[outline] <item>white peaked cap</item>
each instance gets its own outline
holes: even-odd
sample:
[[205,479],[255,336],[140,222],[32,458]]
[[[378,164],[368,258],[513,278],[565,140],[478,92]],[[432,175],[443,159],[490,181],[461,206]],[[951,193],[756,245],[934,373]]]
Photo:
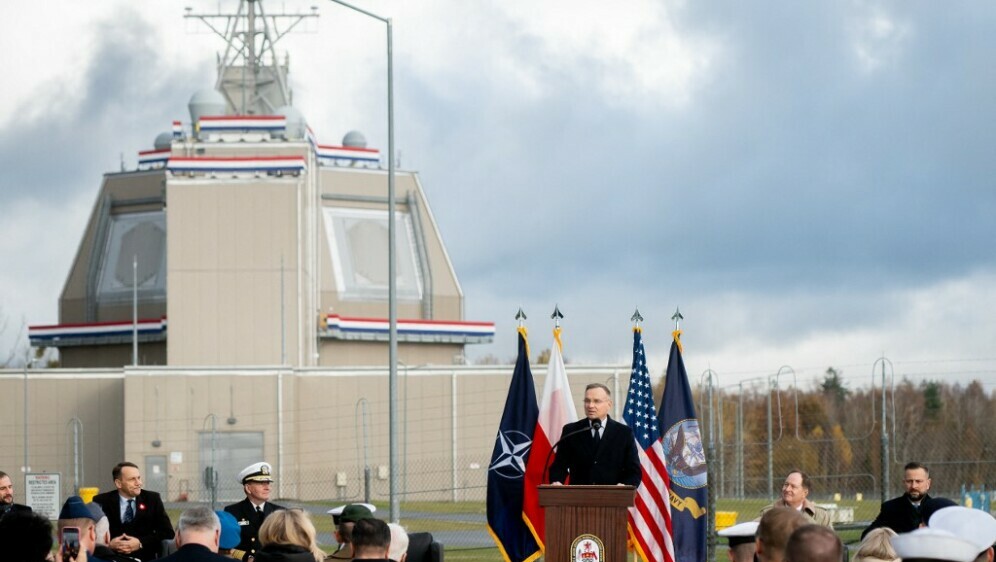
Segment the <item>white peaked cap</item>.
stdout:
[[941,508],[932,515],[929,521],[929,528],[933,528],[947,531],[964,540],[976,545],[976,554],[981,553],[996,543],[996,518],[982,510],[958,506]]
[[904,560],[910,558],[939,560],[950,562],[973,562],[980,552],[975,545],[947,531],[933,528],[920,528],[910,532],[891,537],[891,542],[898,556]]
[[273,482],[271,465],[265,462],[257,462],[246,467],[239,473],[238,477],[239,483],[256,482]]
[[748,522],[740,523],[724,529],[720,530],[717,534],[724,537],[751,537],[755,536],[759,523],[758,521],[750,521]]

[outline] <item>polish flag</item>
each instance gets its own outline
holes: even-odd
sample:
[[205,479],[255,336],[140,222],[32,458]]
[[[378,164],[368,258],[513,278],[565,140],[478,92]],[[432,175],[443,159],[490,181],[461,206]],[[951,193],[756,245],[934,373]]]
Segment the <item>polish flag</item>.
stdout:
[[562,354],[561,328],[557,326],[554,330],[555,344],[552,348],[535,430],[525,475],[523,513],[523,517],[537,542],[545,550],[545,531],[544,510],[539,504],[537,487],[542,484],[546,484],[548,466],[546,462],[549,456],[551,463],[554,457],[550,456],[551,447],[560,439],[563,426],[578,419],[575,404],[572,398]]

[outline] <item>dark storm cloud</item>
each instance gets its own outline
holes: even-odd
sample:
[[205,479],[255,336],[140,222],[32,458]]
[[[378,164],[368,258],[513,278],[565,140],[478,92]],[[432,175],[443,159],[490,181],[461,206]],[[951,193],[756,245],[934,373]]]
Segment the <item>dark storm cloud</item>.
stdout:
[[94,33],[95,48],[73,53],[85,67],[82,80],[77,87],[66,80],[55,80],[40,87],[33,101],[14,112],[15,117],[0,132],[0,201],[21,197],[62,198],[81,191],[97,191],[102,173],[119,170],[122,155],[129,168],[133,168],[137,151],[151,149],[156,134],[170,129],[170,116],[186,120],[185,102],[195,90],[210,85],[209,69],[191,69],[179,72],[167,66],[156,49],[157,42],[165,39],[134,12],[124,11],[98,25]]

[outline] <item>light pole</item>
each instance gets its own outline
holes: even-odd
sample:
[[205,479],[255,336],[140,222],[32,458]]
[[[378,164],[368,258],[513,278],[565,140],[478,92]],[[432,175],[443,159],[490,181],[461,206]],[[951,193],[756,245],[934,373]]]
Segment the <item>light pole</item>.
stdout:
[[385,18],[341,0],[329,0],[335,3],[382,22],[386,25],[387,47],[388,158],[388,258],[389,262],[388,275],[389,317],[389,436],[390,506],[389,517],[392,522],[398,523],[400,518],[400,502],[398,494],[397,409],[397,324],[395,254],[396,250],[395,229],[395,187],[393,83],[393,27],[391,18]]

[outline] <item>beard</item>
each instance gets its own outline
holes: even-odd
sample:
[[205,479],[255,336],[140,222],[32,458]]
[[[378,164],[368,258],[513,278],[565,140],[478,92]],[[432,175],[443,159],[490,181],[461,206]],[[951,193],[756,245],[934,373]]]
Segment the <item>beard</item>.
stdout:
[[923,498],[924,494],[923,492],[915,491],[911,491],[907,493],[910,498],[911,499],[915,501],[919,501]]

